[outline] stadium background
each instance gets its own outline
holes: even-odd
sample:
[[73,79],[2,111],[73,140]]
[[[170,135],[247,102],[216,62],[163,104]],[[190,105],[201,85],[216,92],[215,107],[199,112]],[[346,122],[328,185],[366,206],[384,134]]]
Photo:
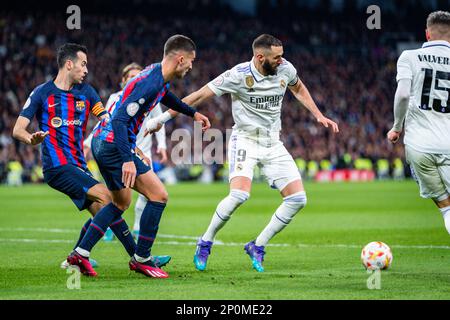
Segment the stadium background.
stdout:
[[[87,216],[86,212],[80,214],[65,195],[43,184],[28,184],[18,188],[0,184],[0,300],[19,299],[59,300],[64,299],[183,299],[187,300],[236,299],[284,300],[313,299],[450,299],[449,239],[440,214],[432,202],[419,197],[417,184],[409,179],[405,181],[378,181],[371,183],[317,183],[305,181],[309,205],[267,247],[264,274],[256,274],[242,246],[263,230],[281,200],[278,192],[258,183],[253,184],[251,198],[219,233],[206,272],[197,272],[192,263],[198,237],[205,230],[218,203],[228,193],[228,186],[222,182],[205,186],[196,182],[167,185],[170,200],[162,221],[153,254],[170,254],[173,261],[166,267],[171,277],[166,281],[154,281],[128,270],[128,256],[118,241],[100,241],[93,254],[99,265],[99,279],[81,278],[81,290],[71,290],[68,285],[69,275],[58,267],[70,251]],[[39,148],[26,146],[12,140],[11,130],[22,105],[33,88],[56,74],[55,50],[62,42],[73,41],[84,43],[89,49],[89,82],[99,91],[104,103],[109,94],[118,90],[120,68],[133,60],[145,65],[161,59],[163,43],[170,34],[181,33],[191,36],[199,46],[193,72],[185,80],[174,82],[175,92],[182,96],[198,88],[228,68],[251,57],[251,42],[259,33],[268,32],[283,40],[286,58],[294,63],[320,108],[326,115],[338,120],[342,132],[331,137],[327,130],[316,125],[308,112],[297,106],[288,92],[283,107],[283,141],[295,158],[317,161],[328,159],[335,168],[366,166],[365,157],[376,171],[378,159],[388,159],[389,176],[407,174],[402,143],[393,146],[386,141],[385,134],[392,124],[392,106],[395,89],[395,64],[401,50],[408,47],[419,47],[423,41],[426,15],[434,9],[449,9],[450,1],[292,1],[211,0],[173,1],[148,0],[31,2],[23,0],[2,3],[0,11],[0,163],[2,184],[6,181],[8,167],[14,170],[22,166],[24,181],[31,180],[33,169],[39,166]],[[381,290],[369,290],[367,274],[360,261],[361,248],[371,241],[383,241],[392,248],[394,256],[393,266],[383,272]],[[229,100],[221,97],[199,108],[212,119],[213,128],[231,128],[232,121]],[[81,31],[71,31],[66,28],[66,8],[77,3],[81,9]],[[368,4],[378,4],[381,9],[381,30],[367,30]],[[178,127],[192,128],[192,120],[180,117],[166,126],[168,137]],[[123,216],[131,226],[134,212],[132,206]],[[395,159],[403,164],[397,171],[392,167]],[[168,315],[176,311],[164,308]]]
[[[405,164],[402,144],[392,145],[384,138],[392,123],[392,106],[395,89],[396,60],[404,46],[417,47],[424,39],[424,23],[427,13],[438,7],[448,7],[449,1],[359,1],[328,0],[316,1],[273,0],[251,1],[214,1],[210,0],[178,1],[142,0],[109,2],[94,0],[72,3],[22,2],[2,4],[0,24],[0,182],[6,182],[8,173],[13,171],[21,176],[24,182],[41,180],[39,148],[21,144],[11,138],[12,128],[23,104],[34,87],[54,77],[57,72],[55,57],[56,47],[68,41],[85,44],[89,51],[89,75],[87,81],[97,89],[104,103],[111,93],[118,91],[121,68],[132,61],[145,65],[161,60],[163,43],[170,35],[181,33],[190,36],[198,45],[197,60],[190,75],[183,80],[174,82],[174,91],[180,96],[184,96],[200,87],[227,69],[251,58],[251,42],[260,33],[271,33],[284,42],[285,57],[297,67],[300,76],[310,90],[319,108],[329,117],[338,121],[341,132],[336,136],[317,125],[307,110],[298,106],[291,95],[287,93],[282,111],[283,123],[282,139],[304,173],[304,178],[313,177],[318,169],[329,170],[347,168],[372,169],[381,177],[401,178],[410,172]],[[217,98],[199,107],[212,121],[212,127],[224,130],[233,125],[229,98]],[[66,8],[71,4],[78,4],[81,9],[81,30],[68,30],[66,26]],[[381,4],[381,30],[369,30],[366,26],[368,4]],[[170,134],[178,127],[192,128],[192,123],[182,116],[166,124],[170,156]],[[198,166],[176,171],[179,178],[190,179],[199,176],[204,168]],[[214,178],[219,180],[224,171],[218,166],[213,166]],[[92,118],[88,130],[95,122]]]

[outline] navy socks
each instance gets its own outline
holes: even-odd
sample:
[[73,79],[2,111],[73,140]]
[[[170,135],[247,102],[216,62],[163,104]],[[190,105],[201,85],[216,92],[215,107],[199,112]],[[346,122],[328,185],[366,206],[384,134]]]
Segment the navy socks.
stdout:
[[80,236],[74,248],[74,249],[78,247],[84,236],[92,221],[92,220],[90,217],[85,224],[83,226],[80,232]]
[[119,216],[119,219],[114,221],[109,227],[114,233],[119,240],[125,248],[127,252],[130,257],[135,253],[136,249],[136,244],[131,233],[127,224],[123,218]]
[[96,214],[91,223],[85,235],[82,240],[78,246],[80,248],[84,251],[90,252],[95,245],[103,236],[106,230],[111,223],[121,217],[123,211],[117,208],[112,202],[104,207]]
[[160,202],[148,201],[143,211],[140,222],[140,228],[138,241],[136,251],[136,255],[142,258],[148,258],[159,227],[160,220],[166,204]]

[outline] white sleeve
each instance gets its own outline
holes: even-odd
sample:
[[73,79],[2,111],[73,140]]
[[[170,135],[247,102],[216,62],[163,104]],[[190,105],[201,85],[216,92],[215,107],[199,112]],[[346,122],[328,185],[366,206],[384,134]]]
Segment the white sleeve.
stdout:
[[[166,138],[165,125],[163,125],[160,130],[155,133],[156,138],[157,142],[157,148],[160,149],[167,149]],[[160,104],[157,104],[154,109],[150,112],[149,117],[154,118],[161,115],[162,114],[162,110]]]
[[297,70],[296,69],[289,61],[285,60],[287,63],[288,86],[293,86],[297,84],[298,80]]
[[111,94],[107,101],[105,108],[109,113],[111,113],[115,110],[111,109],[111,107],[115,102],[116,102],[117,98],[121,95],[118,93],[115,93]]
[[404,119],[405,119],[409,103],[411,87],[411,79],[400,79],[398,83],[397,89],[395,94],[394,103],[394,122],[393,129],[398,132],[402,131],[403,127]]
[[396,78],[397,82],[401,80],[402,79],[407,79],[412,80],[413,76],[413,69],[411,61],[409,57],[408,51],[404,51],[400,56],[397,62],[397,74]]
[[226,93],[234,93],[238,92],[241,80],[237,71],[236,72],[235,68],[226,71],[213,80],[207,84],[209,88],[213,91],[216,96],[220,96]]

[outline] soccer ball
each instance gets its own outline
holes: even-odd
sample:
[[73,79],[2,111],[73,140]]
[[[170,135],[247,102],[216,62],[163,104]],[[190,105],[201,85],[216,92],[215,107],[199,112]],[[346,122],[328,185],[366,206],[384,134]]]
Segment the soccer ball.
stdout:
[[388,245],[382,242],[378,241],[376,242],[372,242],[366,245],[363,249],[361,253],[361,259],[362,263],[366,269],[371,270],[383,270],[389,268],[392,262],[393,258],[392,252]]

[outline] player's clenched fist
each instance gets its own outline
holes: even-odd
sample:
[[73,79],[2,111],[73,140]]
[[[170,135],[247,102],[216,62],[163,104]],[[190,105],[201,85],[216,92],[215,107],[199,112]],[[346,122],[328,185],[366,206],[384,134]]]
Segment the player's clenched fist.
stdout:
[[152,134],[158,131],[162,128],[163,124],[163,123],[159,121],[160,120],[156,118],[152,118],[148,120],[146,124],[146,128],[144,132],[144,137],[145,137],[150,134]]
[[401,134],[401,131],[396,131],[392,129],[388,132],[387,136],[388,140],[393,143],[396,143],[398,141]]

